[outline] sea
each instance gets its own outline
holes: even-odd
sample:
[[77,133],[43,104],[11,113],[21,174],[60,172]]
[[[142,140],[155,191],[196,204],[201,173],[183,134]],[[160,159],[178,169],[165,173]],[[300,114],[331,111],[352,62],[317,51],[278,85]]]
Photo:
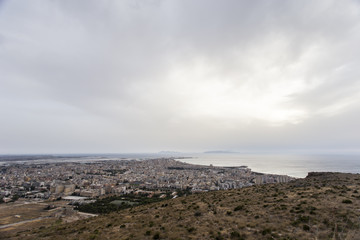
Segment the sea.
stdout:
[[227,153],[180,153],[166,152],[164,153],[154,153],[108,154],[79,154],[73,155],[69,154],[55,155],[22,155],[18,156],[8,155],[0,155],[0,165],[19,164],[41,164],[59,162],[88,162],[112,160],[143,160],[162,157],[172,157],[180,161],[193,164],[220,166],[230,166],[234,167],[241,166],[246,166],[255,172],[284,175],[288,175],[293,177],[302,178],[307,176],[308,172],[335,172],[360,173],[360,153],[342,154],[261,154]]
[[253,171],[257,172],[273,174],[288,175],[294,177],[302,178],[307,176],[308,172],[335,172],[360,173],[360,154],[251,154],[229,153],[205,153],[201,154],[193,154],[192,158],[182,159],[178,159],[181,161],[193,164],[220,166],[242,166],[244,165],[248,167]]

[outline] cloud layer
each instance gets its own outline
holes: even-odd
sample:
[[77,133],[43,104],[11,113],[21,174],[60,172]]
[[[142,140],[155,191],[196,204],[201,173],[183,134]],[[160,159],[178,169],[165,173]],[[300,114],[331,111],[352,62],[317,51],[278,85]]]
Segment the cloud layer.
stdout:
[[28,2],[0,1],[0,153],[60,152],[123,152],[168,150],[197,151],[212,149],[246,150],[293,149],[359,149],[360,137],[356,134],[360,118],[360,47],[360,1],[354,1],[225,1],[74,1],[34,1]]

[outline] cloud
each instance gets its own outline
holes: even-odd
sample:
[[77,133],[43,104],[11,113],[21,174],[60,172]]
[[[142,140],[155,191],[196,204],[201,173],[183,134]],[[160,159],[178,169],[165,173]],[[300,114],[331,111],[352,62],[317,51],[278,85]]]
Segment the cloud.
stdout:
[[[351,134],[357,124],[350,119],[357,119],[360,99],[359,66],[360,10],[358,1],[252,1],[146,1],[38,1],[28,3],[5,1],[0,5],[0,108],[1,152],[108,152],[153,151],[166,149],[197,150],[216,148],[231,149],[256,148],[322,148],[338,146],[356,148],[357,137]],[[318,123],[323,126],[333,126],[325,131]],[[335,133],[343,137],[339,139],[332,137]]]

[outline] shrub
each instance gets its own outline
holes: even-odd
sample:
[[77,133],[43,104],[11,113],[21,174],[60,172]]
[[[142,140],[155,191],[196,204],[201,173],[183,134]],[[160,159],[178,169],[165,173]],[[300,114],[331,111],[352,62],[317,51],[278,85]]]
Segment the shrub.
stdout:
[[347,204],[352,204],[352,201],[348,199],[346,199],[341,202]]
[[270,234],[271,233],[271,229],[267,228],[263,230],[262,230],[261,234],[263,235]]
[[155,233],[153,237],[153,239],[160,239],[160,234],[159,233]]
[[244,240],[245,239],[245,235],[241,235],[237,232],[235,231],[230,233],[230,238],[233,239]]
[[240,236],[240,234],[238,232],[234,231],[235,232],[231,232],[230,237],[233,238],[239,238]]
[[194,213],[194,216],[199,217],[197,216],[201,216],[201,212],[198,211]]
[[240,205],[236,207],[235,206],[234,211],[239,211],[244,209],[244,206],[242,205]]
[[303,225],[303,230],[305,231],[309,231],[310,229],[311,228],[307,225]]
[[310,219],[310,217],[308,216],[301,216],[297,219],[301,222],[308,222]]

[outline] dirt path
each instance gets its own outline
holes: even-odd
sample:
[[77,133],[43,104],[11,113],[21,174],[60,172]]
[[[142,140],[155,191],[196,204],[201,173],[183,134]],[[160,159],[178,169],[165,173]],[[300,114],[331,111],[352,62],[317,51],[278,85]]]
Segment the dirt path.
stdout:
[[20,222],[12,223],[13,224],[0,225],[0,229],[8,228],[9,227],[22,224],[34,221],[41,220],[46,218],[50,218],[48,217],[40,217],[38,218],[26,220]]

